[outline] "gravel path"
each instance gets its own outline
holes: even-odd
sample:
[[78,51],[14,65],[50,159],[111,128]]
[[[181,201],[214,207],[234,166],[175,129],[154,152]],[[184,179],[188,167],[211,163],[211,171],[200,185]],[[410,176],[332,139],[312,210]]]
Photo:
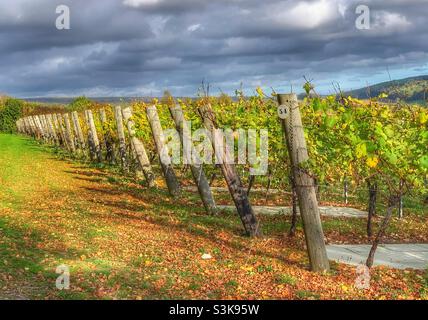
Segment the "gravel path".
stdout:
[[[327,206],[325,207],[319,207],[320,212],[322,216],[333,217],[359,218],[366,218],[368,213],[354,208],[344,207],[339,207]],[[273,215],[278,214],[291,215],[291,207],[280,207],[258,206],[253,206],[255,213],[261,215]],[[222,211],[234,212],[237,209],[233,206],[218,205],[218,208]]]

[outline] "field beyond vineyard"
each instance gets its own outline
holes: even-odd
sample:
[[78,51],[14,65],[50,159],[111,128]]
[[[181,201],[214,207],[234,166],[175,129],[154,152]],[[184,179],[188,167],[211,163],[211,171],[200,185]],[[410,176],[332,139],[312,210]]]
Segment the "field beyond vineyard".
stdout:
[[[285,235],[290,223],[283,217],[262,217],[264,239],[250,239],[243,236],[239,219],[234,215],[207,216],[194,193],[186,194],[177,200],[172,200],[163,189],[153,190],[144,188],[112,169],[95,167],[62,159],[54,148],[41,146],[30,139],[14,135],[0,135],[0,292],[0,298],[52,298],[139,299],[185,298],[290,299],[366,299],[427,298],[426,275],[423,271],[402,271],[379,267],[373,269],[370,290],[355,289],[355,267],[334,264],[329,274],[318,274],[309,271],[304,244],[302,226],[298,226],[296,238],[290,238]],[[365,242],[365,222],[357,219],[324,219],[323,224],[328,241],[342,241]],[[414,240],[417,235],[422,243],[427,233],[427,217],[421,214],[421,208],[407,210],[405,224],[394,218],[389,240],[403,241],[407,238]],[[60,291],[55,288],[55,269],[60,263],[71,267],[71,291]],[[201,257],[205,253],[210,253],[214,259],[204,261]],[[279,200],[273,196],[269,200],[272,205]]]

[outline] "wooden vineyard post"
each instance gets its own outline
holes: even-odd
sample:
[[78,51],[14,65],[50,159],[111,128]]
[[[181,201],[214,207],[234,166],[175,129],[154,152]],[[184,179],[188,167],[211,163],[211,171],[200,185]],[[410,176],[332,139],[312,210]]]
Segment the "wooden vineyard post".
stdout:
[[49,124],[47,117],[47,115],[42,115],[43,123],[44,123],[44,127],[47,132],[48,136],[48,141],[49,143],[53,143],[54,142],[53,133]]
[[158,115],[156,106],[151,106],[146,109],[147,117],[151,127],[152,133],[157,151],[162,169],[170,195],[174,197],[179,195],[180,191],[180,186],[172,165],[171,160],[168,153],[168,149],[165,144],[165,140],[163,130]]
[[68,115],[67,113],[63,115],[63,117],[65,125],[65,136],[69,150],[70,152],[74,154],[76,150],[72,132],[71,127],[70,119],[69,114]]
[[55,127],[56,125],[57,130],[59,133],[59,145],[61,146],[65,146],[65,137],[63,127],[61,124],[61,119],[60,115],[54,114],[53,115],[53,119]]
[[18,120],[18,129],[21,134],[30,135],[30,132],[28,127],[27,126],[26,119],[24,118],[22,118]]
[[256,237],[261,235],[260,227],[248,197],[247,191],[244,187],[234,164],[227,163],[228,155],[224,154],[224,150],[220,150],[215,146],[220,145],[224,145],[216,143],[217,131],[215,116],[210,104],[207,104],[200,108],[199,107],[199,112],[211,141],[216,157],[221,160],[220,166],[224,177],[228,186],[228,188],[236,207],[246,232],[250,237]]
[[127,127],[134,153],[141,168],[143,172],[149,187],[155,187],[155,177],[144,145],[141,140],[136,137],[134,126],[134,123],[132,119],[132,112],[130,108],[126,108],[122,110],[122,111],[125,122]]
[[25,117],[24,119],[24,123],[27,131],[27,134],[33,136],[34,138],[34,132],[31,124],[29,120],[29,117]]
[[49,138],[48,133],[44,125],[43,119],[41,115],[37,115],[36,118],[39,124],[40,129],[42,133],[43,139],[46,143],[48,142]]
[[26,125],[28,135],[30,135],[34,137],[34,132],[33,128],[29,119],[29,117],[25,117],[24,119],[25,127]]
[[48,133],[49,144],[50,143],[54,143],[54,134],[50,125],[49,124],[48,117],[47,115],[43,115],[43,119],[45,126],[46,130]]
[[25,117],[24,120],[25,123],[27,128],[28,134],[34,137],[35,135],[34,129],[32,125],[29,117]]
[[35,139],[38,140],[41,138],[41,133],[39,129],[38,124],[37,124],[35,116],[31,116],[29,117],[30,119],[31,124],[32,122],[33,129],[35,133]]
[[78,146],[81,151],[81,152],[85,153],[86,146],[84,137],[82,129],[77,111],[73,111],[71,115],[72,115],[73,126],[74,128],[75,134],[77,138]]
[[314,271],[329,271],[329,265],[322,226],[314,184],[314,179],[307,172],[301,168],[301,165],[309,159],[297,97],[295,94],[278,94],[278,114],[281,120],[285,133],[286,142],[289,153],[293,175],[298,196],[300,212],[302,217],[306,242],[311,268]]
[[30,116],[29,119],[30,124],[31,122],[31,126],[32,128],[34,133],[34,137],[36,140],[40,138],[40,134],[37,126],[35,122],[35,120],[33,116]]
[[89,133],[91,145],[91,149],[92,158],[98,162],[102,162],[102,155],[101,148],[96,128],[93,116],[93,114],[91,110],[86,110],[86,114],[87,122],[89,130]]
[[46,117],[48,124],[52,134],[53,140],[56,145],[58,145],[59,141],[57,133],[55,129],[55,127],[53,123],[52,115],[50,114],[49,113]]
[[25,116],[24,118],[20,118],[17,122],[17,125],[19,133],[23,134],[28,135],[30,134],[25,120]]
[[26,128],[26,124],[25,123],[24,118],[21,118],[17,120],[16,123],[17,130],[19,134],[23,134],[27,135],[28,133]]
[[39,116],[35,115],[37,116],[34,116],[34,119],[37,126],[40,134],[40,138],[43,138],[44,141],[46,141],[46,135],[43,129]]
[[[181,142],[184,150],[183,153],[183,157],[186,157],[187,162],[190,166],[193,177],[198,189],[201,199],[206,210],[208,214],[216,214],[216,205],[211,190],[208,180],[204,172],[202,164],[198,164],[194,163],[193,159],[192,154],[196,154],[196,151],[192,141],[192,134],[187,122],[186,121],[181,107],[178,103],[176,106],[171,106],[169,109],[176,126],[176,128],[180,136]],[[188,148],[184,147],[188,145]]]
[[107,117],[105,109],[101,109],[100,112],[100,119],[102,126],[104,134],[104,141],[106,152],[106,161],[113,163],[115,162],[114,149],[114,144],[113,139],[109,130],[108,131],[108,126]]
[[115,109],[115,115],[119,145],[119,153],[120,153],[122,169],[127,173],[129,169],[128,165],[126,147],[126,142],[123,124],[122,108],[120,106],[116,106]]
[[43,134],[45,142],[49,142],[49,134],[46,128],[44,121],[43,115],[39,115],[36,117],[38,117]]
[[45,139],[47,143],[49,143],[51,138],[50,135],[49,129],[47,125],[46,126],[46,121],[45,116],[46,115],[43,114],[39,115],[40,122],[42,126],[43,130],[43,131],[45,134]]
[[26,118],[21,118],[17,121],[17,125],[19,133],[27,135],[31,134],[30,133],[27,126],[25,119]]
[[30,134],[25,121],[25,118],[21,118],[17,121],[17,125],[19,133],[23,134],[28,135]]
[[27,134],[32,136],[35,137],[35,134],[29,117],[26,117],[22,120],[24,120],[25,126],[27,129]]
[[86,109],[84,112],[84,114],[85,122],[88,129],[87,132],[87,143],[90,159],[91,161],[95,161],[96,158],[96,154],[94,144],[92,138],[91,131],[89,127],[88,114]]
[[69,150],[69,148],[68,144],[66,131],[64,123],[64,119],[62,114],[58,114],[57,116],[58,124],[59,125],[62,138],[63,142],[63,147],[68,150]]
[[15,123],[17,131],[19,134],[23,134],[25,132],[22,124],[22,119],[18,119]]
[[26,129],[25,122],[23,118],[21,118],[16,121],[16,125],[17,127],[18,133],[23,134],[28,134]]

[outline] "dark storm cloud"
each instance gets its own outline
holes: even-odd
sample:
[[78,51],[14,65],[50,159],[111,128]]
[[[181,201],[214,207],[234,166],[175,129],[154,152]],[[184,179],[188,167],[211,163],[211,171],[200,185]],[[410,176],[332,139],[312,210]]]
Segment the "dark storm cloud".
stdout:
[[[341,81],[343,87],[363,87],[367,81],[385,80],[387,68],[397,77],[427,72],[428,46],[427,36],[428,8],[426,0],[374,0],[368,1],[346,0],[279,1],[231,0],[43,0],[5,0],[0,3],[0,91],[19,96],[68,95],[157,95],[167,88],[177,95],[194,94],[202,80],[209,81],[213,87],[230,92],[242,84],[249,89],[259,86],[287,90],[290,84],[301,85],[303,75],[313,78],[321,91],[329,92],[332,81]],[[371,10],[371,30],[358,30],[355,26],[355,7],[365,3]],[[63,4],[71,8],[71,30],[60,31],[55,28],[56,7]]]

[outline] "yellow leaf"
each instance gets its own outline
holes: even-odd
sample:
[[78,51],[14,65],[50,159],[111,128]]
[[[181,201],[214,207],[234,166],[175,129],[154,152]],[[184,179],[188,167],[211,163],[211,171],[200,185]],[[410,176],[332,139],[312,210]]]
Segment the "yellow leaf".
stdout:
[[146,266],[149,266],[153,263],[149,260],[146,260],[145,263]]
[[249,266],[242,266],[241,269],[247,271],[252,271],[253,269],[253,267]]
[[374,168],[378,165],[379,159],[376,157],[369,157],[367,160],[367,164],[370,168]]
[[421,113],[419,116],[419,120],[422,125],[428,122],[428,114],[424,113]]

